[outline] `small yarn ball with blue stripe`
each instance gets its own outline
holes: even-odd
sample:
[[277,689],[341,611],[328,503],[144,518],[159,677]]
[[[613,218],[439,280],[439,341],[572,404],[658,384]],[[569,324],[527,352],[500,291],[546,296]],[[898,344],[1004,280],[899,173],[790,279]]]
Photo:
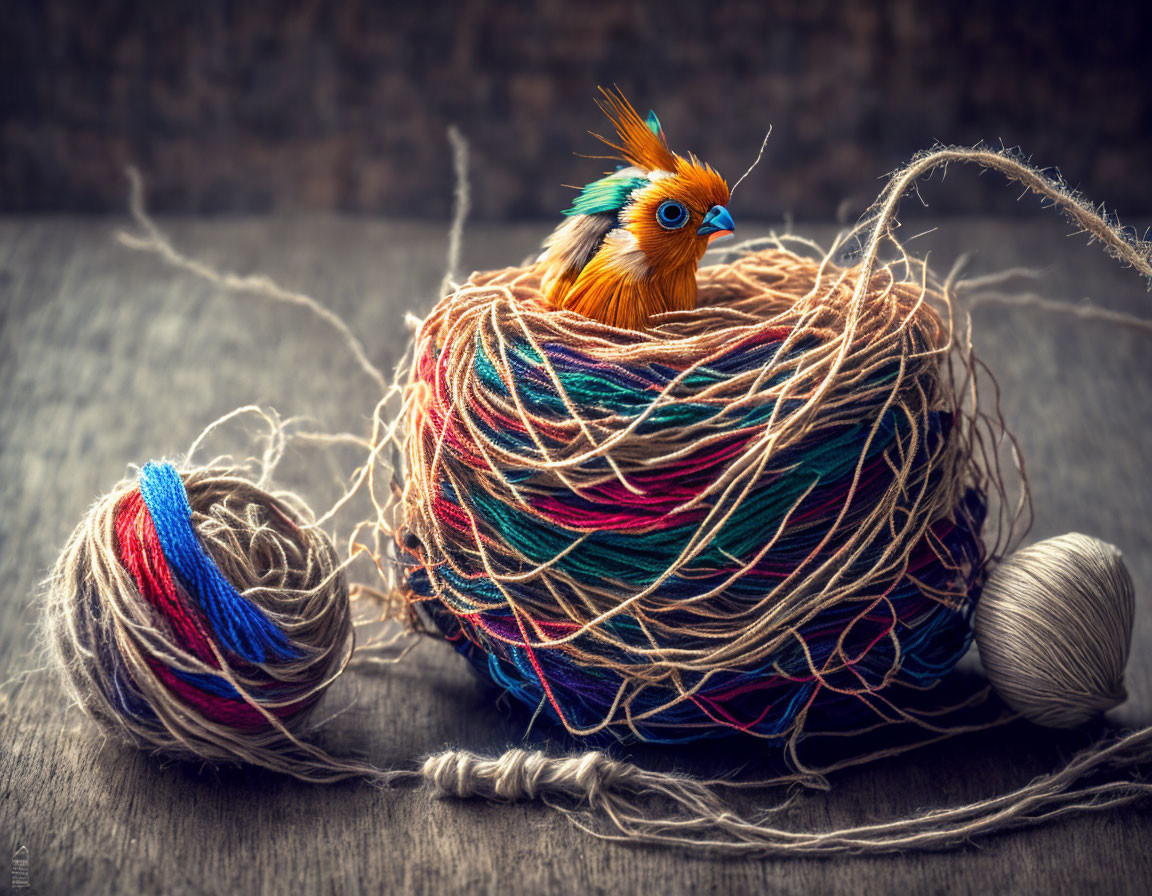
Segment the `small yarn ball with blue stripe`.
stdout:
[[178,758],[259,765],[315,781],[339,777],[339,762],[296,738],[307,716],[350,656],[354,640],[348,588],[337,552],[302,500],[289,493],[270,494],[235,471],[221,467],[180,470],[170,463],[152,462],[96,502],[71,536],[50,578],[45,616],[49,646],[78,705],[107,731],[140,748]]

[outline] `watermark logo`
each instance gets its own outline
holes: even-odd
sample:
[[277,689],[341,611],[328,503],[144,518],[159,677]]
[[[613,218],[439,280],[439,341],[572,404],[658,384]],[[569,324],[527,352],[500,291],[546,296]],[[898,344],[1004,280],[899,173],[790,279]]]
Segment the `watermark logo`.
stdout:
[[28,850],[27,846],[21,845],[15,852],[12,859],[11,882],[12,889],[23,889],[30,887],[29,878],[29,869]]

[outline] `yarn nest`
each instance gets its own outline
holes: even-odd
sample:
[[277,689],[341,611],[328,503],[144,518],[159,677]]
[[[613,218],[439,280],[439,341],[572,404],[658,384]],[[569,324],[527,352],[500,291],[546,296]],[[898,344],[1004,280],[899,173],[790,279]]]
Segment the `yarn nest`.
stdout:
[[783,742],[814,728],[843,730],[907,717],[903,697],[931,687],[953,667],[970,643],[972,614],[988,558],[981,536],[991,473],[979,446],[981,415],[964,398],[973,365],[953,339],[947,291],[923,269],[880,264],[869,277],[773,240],[699,271],[698,309],[660,316],[646,332],[625,331],[546,307],[531,267],[476,274],[440,301],[418,329],[405,393],[406,459],[398,558],[408,598],[425,625],[440,632],[493,684],[579,737],[681,742],[738,731]]

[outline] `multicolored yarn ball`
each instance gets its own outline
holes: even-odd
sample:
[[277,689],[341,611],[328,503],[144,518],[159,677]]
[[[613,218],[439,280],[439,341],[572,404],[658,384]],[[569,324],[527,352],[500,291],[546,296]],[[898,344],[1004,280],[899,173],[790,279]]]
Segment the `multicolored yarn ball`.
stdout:
[[47,612],[49,640],[77,703],[106,730],[141,748],[175,757],[222,762],[247,762],[307,776],[303,754],[322,754],[296,741],[294,734],[351,653],[352,631],[347,585],[335,549],[302,502],[289,494],[270,495],[229,469],[203,468],[179,472],[170,463],[147,463],[136,480],[126,480],[93,506],[71,537],[51,576]]
[[1134,585],[1118,549],[1105,542],[1076,532],[1042,541],[1016,552],[995,568],[988,578],[974,621],[976,642],[985,671],[1003,700],[1034,723],[1059,728],[1073,728],[1122,703],[1127,697],[1123,679],[1130,649],[1135,611]]
[[998,486],[979,446],[996,442],[993,423],[960,400],[970,363],[951,338],[945,293],[927,277],[903,278],[881,265],[870,279],[774,243],[699,272],[699,309],[664,316],[644,334],[622,330],[542,306],[537,275],[529,268],[477,275],[438,304],[419,329],[407,399],[408,426],[402,545],[407,589],[414,606],[492,682],[576,735],[679,742],[736,732],[785,741],[814,726],[840,730],[908,717],[901,697],[929,687],[952,669],[971,641],[970,623],[988,555],[982,538],[987,490]]

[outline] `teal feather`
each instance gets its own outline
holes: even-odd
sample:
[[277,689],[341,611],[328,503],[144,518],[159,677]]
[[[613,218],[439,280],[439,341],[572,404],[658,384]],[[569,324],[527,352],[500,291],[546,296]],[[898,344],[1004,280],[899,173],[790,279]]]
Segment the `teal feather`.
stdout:
[[661,132],[661,125],[657,116],[654,110],[650,110],[646,119],[646,124],[653,133],[659,136]]
[[584,187],[569,209],[564,212],[565,216],[607,214],[614,214],[624,207],[635,190],[647,186],[650,182],[646,177],[624,176],[613,174],[591,183]]

